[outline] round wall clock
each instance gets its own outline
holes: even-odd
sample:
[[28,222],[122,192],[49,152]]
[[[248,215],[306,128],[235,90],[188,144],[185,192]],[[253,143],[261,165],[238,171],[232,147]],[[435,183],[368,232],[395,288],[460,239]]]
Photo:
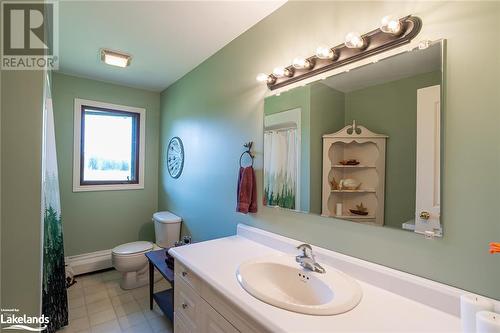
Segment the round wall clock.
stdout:
[[173,137],[170,141],[168,145],[167,152],[167,165],[168,171],[171,177],[175,178],[179,178],[181,174],[183,169],[184,159],[184,150],[182,142],[179,137]]

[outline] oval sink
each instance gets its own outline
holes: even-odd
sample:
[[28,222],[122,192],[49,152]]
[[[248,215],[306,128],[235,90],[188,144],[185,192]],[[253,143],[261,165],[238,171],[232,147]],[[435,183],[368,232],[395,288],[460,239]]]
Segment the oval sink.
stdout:
[[349,311],[361,301],[362,291],[358,283],[347,275],[329,266],[323,265],[327,273],[322,274],[303,269],[299,264],[295,262],[295,258],[290,256],[274,256],[245,262],[240,265],[237,272],[237,278],[242,287],[250,294],[258,299],[276,307],[300,313],[316,315],[333,315]]

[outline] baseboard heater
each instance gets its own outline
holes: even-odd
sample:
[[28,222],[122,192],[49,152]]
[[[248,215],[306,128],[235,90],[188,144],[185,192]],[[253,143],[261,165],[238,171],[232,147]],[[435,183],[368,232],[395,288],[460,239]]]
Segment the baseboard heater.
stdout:
[[72,256],[67,256],[65,259],[65,263],[70,266],[74,274],[74,275],[78,275],[97,271],[105,269],[112,268],[111,255],[111,249],[107,250],[104,250]]

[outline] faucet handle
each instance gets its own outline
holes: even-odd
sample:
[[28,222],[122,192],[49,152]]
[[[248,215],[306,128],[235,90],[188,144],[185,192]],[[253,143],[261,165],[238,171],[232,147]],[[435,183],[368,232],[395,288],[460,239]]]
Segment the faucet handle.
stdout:
[[[297,246],[297,249],[302,251],[303,256],[312,256],[312,249],[311,245],[305,243],[303,244],[299,244],[301,245]],[[308,255],[307,251],[309,251],[310,255]]]

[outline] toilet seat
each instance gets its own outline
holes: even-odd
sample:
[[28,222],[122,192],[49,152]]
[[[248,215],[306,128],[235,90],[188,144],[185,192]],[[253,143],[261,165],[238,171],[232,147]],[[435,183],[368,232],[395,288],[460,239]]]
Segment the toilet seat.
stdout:
[[120,245],[114,248],[113,247],[112,253],[117,256],[126,256],[128,257],[136,255],[142,255],[152,250],[154,246],[153,243],[145,241],[135,241],[137,242],[132,242]]
[[144,241],[137,241],[119,245],[112,250],[112,263],[116,270],[122,273],[122,279],[120,283],[121,288],[127,290],[140,287],[149,283],[148,272],[148,261],[145,254],[153,250],[156,250],[156,246],[152,242]]

